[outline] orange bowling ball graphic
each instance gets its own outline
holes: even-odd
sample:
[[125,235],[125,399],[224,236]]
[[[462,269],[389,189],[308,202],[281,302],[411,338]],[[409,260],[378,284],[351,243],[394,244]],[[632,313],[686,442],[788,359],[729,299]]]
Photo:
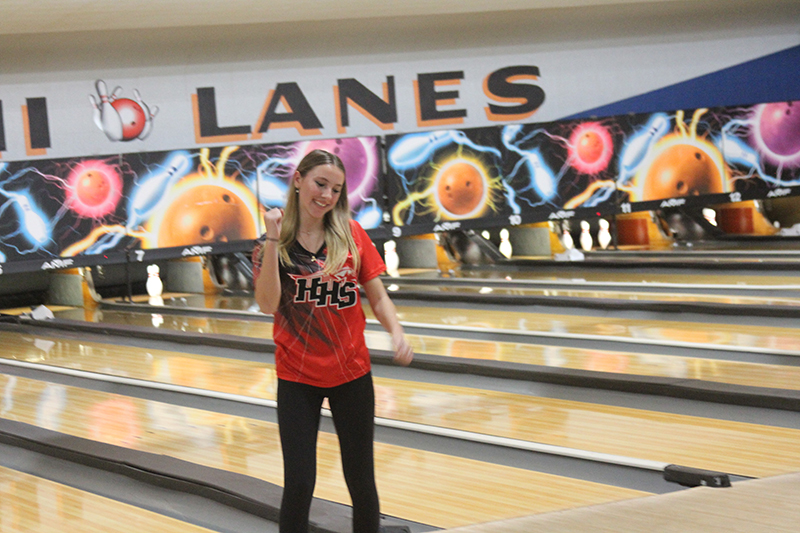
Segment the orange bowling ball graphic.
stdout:
[[581,160],[587,163],[595,163],[602,155],[605,148],[603,140],[599,134],[596,131],[588,130],[581,134],[578,140],[576,151]]
[[192,187],[177,197],[165,211],[158,233],[158,247],[169,247],[199,244],[200,245],[257,238],[255,223],[246,203],[237,195],[227,188],[215,185],[206,184]]
[[111,185],[107,176],[95,170],[88,170],[79,175],[75,187],[75,191],[79,199],[83,204],[93,207],[101,204],[107,200],[111,191]]
[[476,210],[481,204],[485,189],[483,177],[480,171],[474,164],[464,161],[456,161],[446,166],[441,170],[438,182],[437,193],[440,205],[448,212],[454,215],[466,215]]
[[646,174],[642,193],[644,201],[685,196],[692,196],[719,193],[724,193],[723,178],[719,169],[710,155],[696,145],[684,144],[676,144],[666,149],[654,159]]

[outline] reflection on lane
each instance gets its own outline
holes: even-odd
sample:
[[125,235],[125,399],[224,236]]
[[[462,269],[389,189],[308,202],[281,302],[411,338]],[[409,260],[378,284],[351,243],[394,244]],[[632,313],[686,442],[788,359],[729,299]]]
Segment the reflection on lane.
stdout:
[[212,531],[207,529],[182,522],[178,520],[143,509],[8,468],[0,467],[0,514],[2,518],[3,531],[81,531],[85,532],[98,531],[134,532],[147,531],[165,533],[199,533]]
[[[578,282],[575,289],[555,289],[484,287],[448,286],[444,280],[441,285],[415,285],[411,284],[391,285],[387,288],[394,297],[410,299],[409,293],[423,293],[479,297],[483,294],[508,297],[539,297],[562,298],[601,299],[637,302],[701,303],[733,305],[792,306],[800,306],[800,291],[795,291],[797,297],[726,296],[695,294],[619,291],[607,290],[581,290]],[[476,298],[475,305],[481,305],[480,300]]]
[[[469,279],[482,279],[533,280],[553,282],[613,282],[636,283],[660,283],[710,285],[726,284],[759,286],[764,285],[797,285],[800,281],[799,276],[773,275],[752,275],[744,274],[740,271],[728,274],[724,273],[698,274],[696,270],[691,272],[661,273],[645,272],[641,270],[649,265],[641,265],[640,269],[628,269],[612,271],[605,271],[592,268],[579,268],[572,264],[561,266],[540,266],[528,269],[503,270],[499,268],[486,270],[476,269],[464,269],[453,272],[451,276],[443,277],[436,269],[412,274],[402,273],[403,278],[412,279],[416,278],[441,279],[445,283],[449,277]],[[610,264],[609,269],[613,270],[614,266]]]
[[[383,512],[405,519],[447,528],[612,501],[645,495],[641,492],[413,449],[377,442],[376,447],[376,470]],[[282,483],[282,459],[276,425],[268,422],[65,386],[66,405],[57,418],[56,426],[59,432],[153,453],[162,454],[199,464],[256,477],[278,485]],[[333,434],[322,432],[319,436],[316,496],[349,505],[349,498],[341,472],[338,442]],[[17,377],[13,390],[13,407],[3,416],[31,424],[35,423],[37,406],[46,393],[46,383]],[[0,388],[8,388],[9,377],[0,375]]]
[[[514,342],[485,341],[452,337],[409,334],[408,338],[417,353],[460,358],[489,360],[554,367],[638,375],[694,379],[741,385],[800,390],[800,367],[783,366],[666,355],[571,348]],[[91,317],[94,321],[110,324],[155,327],[179,331],[233,335],[268,339],[272,337],[272,324],[263,322],[238,319],[221,319],[187,315],[132,313],[116,311],[96,311]],[[750,342],[759,341],[758,337],[746,331],[737,331],[727,337],[721,333],[702,330],[688,331],[684,329],[660,328],[678,340],[721,343],[743,340]],[[391,340],[384,332],[366,331],[367,346],[374,350],[391,350]],[[772,349],[794,350],[797,346],[795,337],[773,337],[759,340]],[[620,337],[629,332],[624,327],[592,322],[590,333]],[[546,326],[549,319],[554,332],[569,332],[567,326],[551,315],[534,315],[542,319],[537,323],[539,327]],[[85,319],[83,310],[57,311],[56,317],[77,320]],[[638,334],[659,333],[658,326],[648,328],[632,329]],[[472,325],[465,317],[451,316],[447,321]],[[407,308],[399,308],[403,314]]]
[[[800,454],[793,445],[800,436],[800,431],[625,408],[436,384],[375,378],[377,417],[593,451],[761,477],[800,468]],[[272,400],[276,392],[276,378],[273,365],[149,349],[60,340],[48,354],[41,354],[31,339],[15,339],[13,335],[0,332],[0,340],[18,360],[32,360],[44,364]],[[94,403],[88,409],[87,420],[99,421],[89,427],[91,438],[136,449],[147,437],[146,426],[169,432],[190,414],[192,427],[184,431],[193,439],[210,445],[215,437],[210,430],[224,415],[190,411],[154,402],[148,405],[149,421],[141,422],[133,399],[115,396]],[[68,386],[44,383],[35,400],[37,425],[60,432],[64,420],[74,416],[73,407],[66,409]],[[16,378],[9,377],[4,394],[3,417],[16,412],[14,401],[20,394]]]
[[[412,324],[433,324],[457,328],[473,328],[489,330],[498,329],[513,332],[541,332],[549,334],[586,335],[684,343],[705,344],[757,348],[780,351],[790,355],[800,355],[800,330],[793,328],[738,325],[728,324],[709,324],[663,320],[642,320],[611,317],[600,317],[455,308],[431,308],[398,306],[398,315],[402,322]],[[373,317],[366,308],[369,318]]]

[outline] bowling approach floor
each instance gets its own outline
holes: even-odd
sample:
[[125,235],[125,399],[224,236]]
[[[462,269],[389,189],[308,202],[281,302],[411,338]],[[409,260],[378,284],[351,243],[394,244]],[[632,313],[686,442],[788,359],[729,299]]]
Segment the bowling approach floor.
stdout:
[[[408,525],[412,531],[432,531],[575,509],[601,509],[608,502],[648,502],[694,491],[662,480],[662,470],[668,463],[728,473],[737,487],[800,471],[798,396],[798,335],[791,319],[747,315],[754,302],[741,303],[740,315],[683,314],[560,308],[533,312],[519,305],[407,299],[397,292],[398,311],[418,355],[416,364],[406,369],[388,365],[388,338],[372,323],[366,337],[374,358],[377,399],[377,473],[386,523]],[[134,463],[152,455],[184,461],[214,479],[225,473],[263,481],[262,489],[280,485],[282,477],[274,414],[274,375],[270,319],[253,311],[251,296],[165,295],[165,307],[107,302],[96,310],[54,309],[57,319],[43,324],[30,320],[0,325],[0,338],[6,347],[0,365],[4,396],[0,430],[13,426],[43,431],[46,439],[72,439],[107,445]],[[102,477],[115,474],[97,467],[71,477],[67,467],[41,470],[36,465],[58,460],[43,454],[17,458],[3,448],[0,478],[10,515],[42,526],[47,509],[39,503],[45,493],[59,494],[56,515],[74,521],[69,507],[92,506],[59,485],[89,496],[99,495],[184,521],[188,532],[202,526],[217,531],[270,531],[270,523],[238,510],[202,512],[170,493],[147,498],[147,483],[135,480],[102,484]],[[339,532],[348,501],[330,422],[325,418],[320,443],[316,517],[329,530]],[[769,295],[756,304],[782,306],[793,304]],[[726,302],[717,294],[708,301],[737,306],[737,296]],[[498,523],[485,531],[505,531]]]

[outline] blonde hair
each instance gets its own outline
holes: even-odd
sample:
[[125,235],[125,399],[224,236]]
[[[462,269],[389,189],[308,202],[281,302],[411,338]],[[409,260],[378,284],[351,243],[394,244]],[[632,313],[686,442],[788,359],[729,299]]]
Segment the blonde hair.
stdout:
[[[354,268],[357,273],[360,267],[360,257],[350,227],[350,215],[346,179],[340,191],[339,197],[333,209],[326,213],[323,218],[324,234],[324,240],[327,250],[327,256],[323,272],[327,274],[334,274],[344,265],[347,259],[348,253],[352,254]],[[288,251],[297,240],[297,235],[300,223],[300,212],[294,179],[292,179],[290,190],[284,212],[279,244],[280,250],[280,261],[285,266],[292,266]],[[296,170],[304,178],[310,170],[322,165],[331,165],[342,171],[346,178],[346,172],[341,159],[336,155],[326,151],[317,149],[310,152],[299,163]]]

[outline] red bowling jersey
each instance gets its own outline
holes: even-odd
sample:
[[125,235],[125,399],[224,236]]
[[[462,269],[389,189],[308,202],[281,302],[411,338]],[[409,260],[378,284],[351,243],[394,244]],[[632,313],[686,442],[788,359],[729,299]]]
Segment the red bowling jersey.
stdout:
[[[288,252],[294,265],[288,268],[280,264],[281,301],[274,315],[273,338],[276,344],[275,360],[278,378],[320,387],[334,387],[361,377],[371,370],[370,359],[364,336],[366,321],[361,303],[359,286],[381,274],[386,267],[378,251],[362,227],[356,221],[350,221],[350,228],[360,255],[360,270],[355,273],[351,254],[340,270],[334,275],[323,274],[327,249],[323,246],[319,252],[311,253],[296,242]],[[264,241],[263,237],[256,242],[253,254],[254,281],[260,273],[262,248]]]

